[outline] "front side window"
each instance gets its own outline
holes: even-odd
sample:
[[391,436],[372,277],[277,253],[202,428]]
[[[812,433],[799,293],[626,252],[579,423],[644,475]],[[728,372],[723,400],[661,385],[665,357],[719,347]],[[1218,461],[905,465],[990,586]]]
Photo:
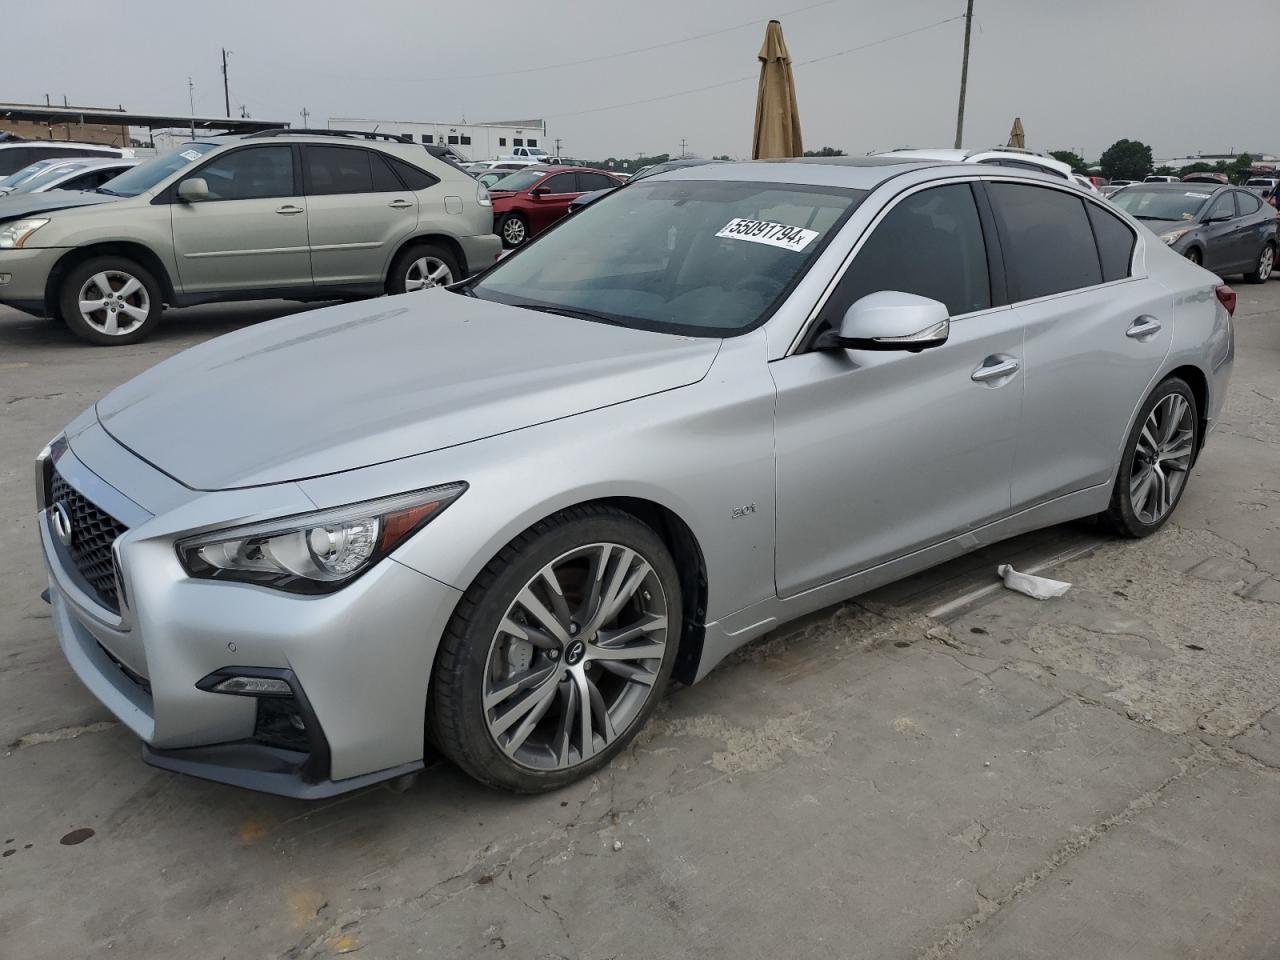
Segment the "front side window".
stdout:
[[1231,191],[1223,191],[1214,201],[1207,214],[1207,220],[1226,219],[1233,219],[1236,215],[1235,203]]
[[824,310],[822,328],[837,326],[845,311],[860,298],[879,291],[897,291],[919,295],[944,303],[952,317],[989,308],[992,304],[987,256],[983,232],[971,187],[966,183],[933,187],[908,196],[890,210],[872,232],[855,257]]
[[294,179],[292,147],[280,145],[240,149],[220,155],[199,169],[197,175],[205,180],[208,186],[210,200],[243,200],[293,196],[297,194]]
[[1011,300],[1028,300],[1101,284],[1102,276],[1097,247],[1086,211],[1084,199],[1061,190],[1031,185],[995,182],[986,185],[1000,229]]
[[554,229],[497,264],[468,290],[479,298],[637,328],[691,336],[722,337],[744,332],[764,322],[809,268],[867,191],[833,187],[709,180],[645,182],[608,195],[560,223]]

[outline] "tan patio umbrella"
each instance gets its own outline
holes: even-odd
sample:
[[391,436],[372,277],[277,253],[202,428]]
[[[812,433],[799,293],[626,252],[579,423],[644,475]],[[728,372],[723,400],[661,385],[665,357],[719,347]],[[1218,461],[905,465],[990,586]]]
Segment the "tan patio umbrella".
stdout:
[[764,42],[757,56],[761,63],[752,153],[754,159],[792,157],[802,156],[803,151],[795,88],[790,58],[784,41],[780,21],[773,20],[768,23]]
[[1014,121],[1011,129],[1007,146],[1012,147],[1025,149],[1025,133],[1022,122],[1020,117],[1016,117]]

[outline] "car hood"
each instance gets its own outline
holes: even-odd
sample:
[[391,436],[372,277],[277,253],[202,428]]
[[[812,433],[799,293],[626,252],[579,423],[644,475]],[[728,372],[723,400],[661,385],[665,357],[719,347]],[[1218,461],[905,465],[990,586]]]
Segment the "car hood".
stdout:
[[1176,229],[1193,229],[1201,225],[1197,220],[1143,219],[1139,221],[1158,236]]
[[270,484],[340,472],[441,449],[688,385],[706,376],[720,341],[647,332],[523,309],[440,291],[410,294],[292,315],[226,335],[176,355],[111,392],[96,405],[99,422],[122,445],[190,488],[211,490]]
[[120,199],[109,195],[81,191],[61,190],[51,190],[37,193],[18,193],[0,196],[0,222],[68,208],[95,205]]

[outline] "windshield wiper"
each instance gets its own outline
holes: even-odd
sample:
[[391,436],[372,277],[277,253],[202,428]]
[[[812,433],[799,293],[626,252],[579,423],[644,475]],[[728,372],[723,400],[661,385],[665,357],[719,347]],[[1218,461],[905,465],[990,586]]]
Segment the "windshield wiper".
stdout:
[[511,306],[580,319],[599,322],[617,326],[627,326],[621,320],[607,315],[571,307],[557,306],[517,302],[509,304]]
[[106,195],[119,197],[123,197],[124,195],[108,189],[104,187],[98,187],[93,192]]

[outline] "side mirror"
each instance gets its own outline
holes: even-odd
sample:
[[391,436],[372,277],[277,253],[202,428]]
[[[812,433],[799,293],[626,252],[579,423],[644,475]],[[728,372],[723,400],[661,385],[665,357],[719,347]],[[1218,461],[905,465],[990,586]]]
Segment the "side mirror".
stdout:
[[536,197],[542,197],[550,193],[549,187],[543,186],[539,186],[531,191],[531,196]]
[[844,315],[838,331],[830,330],[821,335],[815,345],[819,350],[848,349],[917,352],[944,344],[949,336],[949,315],[947,307],[940,302],[916,295],[897,291],[880,291],[863,297],[854,303]]
[[209,199],[209,192],[207,181],[202,178],[195,177],[186,179],[180,182],[177,189],[177,195],[180,200],[187,203],[204,201]]

